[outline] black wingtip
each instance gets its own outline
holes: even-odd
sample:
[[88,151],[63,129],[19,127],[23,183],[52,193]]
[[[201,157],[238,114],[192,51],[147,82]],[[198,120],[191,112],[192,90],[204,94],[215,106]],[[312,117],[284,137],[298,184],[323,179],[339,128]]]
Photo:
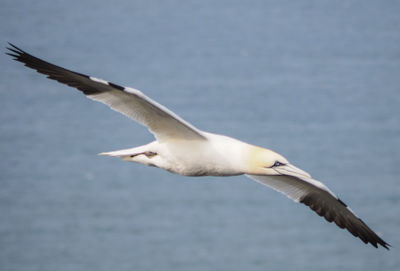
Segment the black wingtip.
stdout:
[[18,53],[22,52],[22,50],[13,44],[9,42],[8,43],[9,46],[5,48],[16,53]]
[[24,52],[24,51],[15,45],[9,42],[8,41],[8,45],[12,47],[13,48],[7,47],[7,49],[14,51],[15,50],[19,52]]
[[[390,250],[391,245],[386,242],[381,238],[362,221],[361,219],[354,215],[354,213],[350,211],[354,216],[354,218],[359,220],[359,225],[357,225],[356,220],[353,223],[351,219],[346,222],[345,218],[339,215],[333,216],[329,209],[330,208],[322,208],[323,204],[319,203],[318,205],[318,195],[309,193],[311,194],[303,196],[300,200],[300,204],[301,202],[309,207],[319,215],[324,217],[329,223],[334,221],[336,225],[343,229],[347,229],[352,235],[358,238],[366,244],[370,243],[373,247],[377,248],[380,246],[388,250]],[[337,202],[342,206],[347,209],[349,209],[345,203],[341,200],[337,198]]]
[[22,55],[26,53],[24,51],[13,44],[9,42],[8,43],[9,46],[5,48],[8,50],[5,54],[10,56],[13,57],[14,60],[19,61]]
[[388,250],[391,250],[389,249],[393,247],[389,244],[385,242],[384,243],[380,243],[381,246]]
[[10,53],[11,52],[6,52],[5,54],[10,56],[13,57],[14,57],[14,59],[18,58],[18,55]]
[[[15,45],[9,42],[8,43],[7,50],[6,54],[12,57],[16,61],[23,63],[24,65],[41,73],[47,76],[47,78],[55,80],[59,82],[78,89],[87,95],[108,91],[112,88],[124,91],[124,87],[103,81],[99,81],[93,80],[90,76],[72,71],[53,64],[45,61],[26,52]],[[83,77],[85,80],[81,81]],[[88,78],[90,82],[86,81]]]

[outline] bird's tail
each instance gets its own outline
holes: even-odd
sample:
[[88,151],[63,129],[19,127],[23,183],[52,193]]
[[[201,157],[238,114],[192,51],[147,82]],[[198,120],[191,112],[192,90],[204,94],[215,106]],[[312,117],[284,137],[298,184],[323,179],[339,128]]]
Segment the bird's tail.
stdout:
[[129,157],[137,152],[137,148],[129,148],[131,149],[115,150],[117,151],[103,152],[102,152],[97,155],[108,156],[115,157],[119,157],[125,160],[124,158]]
[[141,154],[143,154],[146,156],[150,156],[148,155],[152,153],[145,150],[148,148],[145,146],[141,146],[139,147],[131,148],[107,152],[103,152],[98,154],[99,155],[105,156],[118,157],[126,161],[140,162],[141,161],[136,161]]

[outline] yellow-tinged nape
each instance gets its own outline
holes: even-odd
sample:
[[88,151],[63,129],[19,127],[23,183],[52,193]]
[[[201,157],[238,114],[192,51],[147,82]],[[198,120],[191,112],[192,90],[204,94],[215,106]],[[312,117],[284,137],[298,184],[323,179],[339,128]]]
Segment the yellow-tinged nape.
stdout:
[[262,175],[279,175],[279,173],[272,169],[272,168],[276,162],[283,164],[287,164],[289,163],[286,158],[279,154],[269,149],[264,148],[252,145],[249,145],[249,149],[248,154],[246,161],[248,165],[248,172],[245,174]]

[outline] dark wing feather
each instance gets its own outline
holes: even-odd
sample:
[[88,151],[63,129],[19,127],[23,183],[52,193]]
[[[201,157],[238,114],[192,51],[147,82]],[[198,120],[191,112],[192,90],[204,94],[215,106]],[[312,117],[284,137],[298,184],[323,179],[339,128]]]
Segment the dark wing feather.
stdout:
[[335,222],[336,225],[343,229],[347,229],[352,235],[361,239],[365,243],[371,243],[375,248],[379,244],[389,250],[389,245],[364,223],[361,219],[356,216],[354,212],[350,209],[339,199],[334,198],[333,196],[322,193],[316,192],[312,192],[300,198],[300,203],[307,205],[319,215],[323,217],[329,222]]
[[109,106],[113,109],[131,118],[148,127],[158,140],[167,140],[171,138],[177,139],[196,140],[207,140],[202,132],[163,106],[152,100],[136,89],[124,87],[118,85],[104,80],[92,77],[63,68],[42,60],[29,54],[12,44],[10,44],[8,55],[12,56],[15,60],[23,63],[27,66],[45,75],[49,78],[72,87],[76,88],[84,93],[87,97],[105,104]]
[[284,194],[293,200],[304,204],[308,206],[319,215],[324,217],[329,222],[335,222],[336,225],[343,229],[347,229],[354,236],[359,238],[365,243],[370,243],[376,248],[378,244],[389,250],[390,245],[383,240],[360,219],[356,216],[354,212],[325,186],[320,182],[312,179],[295,177],[287,175],[269,176],[265,176],[249,175],[249,177]]

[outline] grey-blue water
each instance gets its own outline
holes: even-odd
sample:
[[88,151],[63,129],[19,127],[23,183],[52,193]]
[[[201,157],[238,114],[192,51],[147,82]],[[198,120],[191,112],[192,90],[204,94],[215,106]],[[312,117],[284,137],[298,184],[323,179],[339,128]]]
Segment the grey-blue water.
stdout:
[[4,49],[7,40],[40,57],[71,69],[139,89],[203,130],[225,134],[280,152],[292,162],[325,183],[393,247],[391,251],[366,245],[348,233],[322,219],[305,207],[242,176],[227,178],[188,178],[115,159],[96,156],[99,152],[137,146],[153,140],[151,134],[143,127],[102,105],[89,100],[76,90],[51,81],[1,54],[0,93],[0,270],[14,271],[121,270],[400,270],[400,179],[400,1],[72,1],[31,1],[3,0],[0,4],[0,45]]

